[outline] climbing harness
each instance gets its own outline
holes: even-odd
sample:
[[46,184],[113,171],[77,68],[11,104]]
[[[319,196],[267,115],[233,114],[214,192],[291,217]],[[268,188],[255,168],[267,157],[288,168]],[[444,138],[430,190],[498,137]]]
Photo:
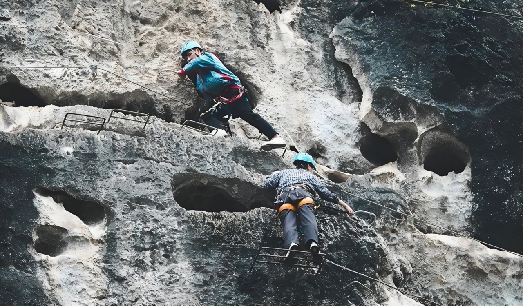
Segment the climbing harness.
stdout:
[[277,216],[279,216],[282,211],[288,209],[293,211],[297,211],[301,206],[306,204],[310,205],[315,209],[315,202],[313,194],[317,193],[306,184],[299,184],[299,185],[287,187],[279,191],[278,195],[274,204],[275,204],[277,211]]
[[309,197],[307,197],[303,199],[295,206],[290,203],[285,203],[279,207],[277,215],[278,215],[282,212],[281,211],[288,209],[293,211],[297,211],[302,205],[307,205],[305,204],[314,205],[315,204],[313,199]]

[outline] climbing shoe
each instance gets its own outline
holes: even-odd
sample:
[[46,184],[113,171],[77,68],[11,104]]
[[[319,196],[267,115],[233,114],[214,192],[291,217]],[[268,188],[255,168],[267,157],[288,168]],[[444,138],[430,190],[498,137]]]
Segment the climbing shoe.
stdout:
[[312,254],[312,260],[314,265],[321,265],[323,260],[322,255],[319,254],[320,250],[319,246],[318,245],[315,241],[312,241],[310,244],[310,251]]
[[315,241],[312,241],[310,245],[310,250],[312,254],[318,254],[320,251],[320,249],[318,245]]
[[312,261],[314,265],[321,265],[323,261],[323,259],[322,255],[318,254],[313,254]]
[[296,259],[295,257],[297,253],[295,252],[299,250],[299,245],[295,243],[291,243],[291,244],[285,258],[284,263],[286,265],[293,265],[297,263],[298,261],[297,257]]
[[284,139],[279,136],[276,137],[270,140],[261,146],[261,149],[267,151],[277,148],[282,148],[286,146],[286,143]]

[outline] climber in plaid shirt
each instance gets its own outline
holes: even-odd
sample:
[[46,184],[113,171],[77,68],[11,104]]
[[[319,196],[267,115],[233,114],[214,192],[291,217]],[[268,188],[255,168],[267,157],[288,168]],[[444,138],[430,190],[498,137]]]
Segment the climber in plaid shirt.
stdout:
[[[278,215],[283,228],[284,242],[284,248],[290,248],[285,263],[293,263],[293,250],[299,250],[299,239],[297,227],[297,213],[300,220],[301,228],[304,235],[305,247],[310,250],[313,254],[319,256],[318,235],[318,229],[312,206],[314,202],[312,195],[316,191],[322,199],[339,204],[344,207],[351,217],[355,212],[343,201],[330,192],[312,172],[315,167],[315,163],[309,154],[299,153],[295,158],[293,163],[298,169],[287,169],[275,172],[268,176],[263,185],[264,188],[272,188],[277,190],[276,202],[278,210]],[[321,262],[321,258],[316,257],[317,262]]]

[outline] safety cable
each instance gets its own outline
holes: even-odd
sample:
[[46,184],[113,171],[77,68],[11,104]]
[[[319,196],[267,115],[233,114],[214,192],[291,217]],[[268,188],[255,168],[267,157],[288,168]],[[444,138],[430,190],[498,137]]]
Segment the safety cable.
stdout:
[[[17,68],[40,69],[58,69],[62,68],[69,69],[99,69],[127,81],[161,96],[172,99],[174,98],[174,96],[166,95],[151,89],[126,78],[110,71],[102,68],[95,66],[90,67],[76,66],[10,66],[4,68]],[[425,221],[422,222],[427,225],[438,228],[446,230],[452,233],[457,236],[466,238],[474,240],[482,244],[504,251],[518,256],[523,257],[523,255],[515,252],[509,251],[503,248],[481,241],[477,239],[459,234],[459,233]],[[349,192],[347,193],[356,197],[364,200],[391,211],[407,216],[413,216],[414,219],[417,219],[412,213],[408,214],[397,211],[365,198],[359,196]],[[298,150],[296,143],[284,127],[281,127],[293,143],[295,147]]]
[[5,66],[2,68],[18,68],[37,69],[48,69],[46,68],[53,69],[89,69],[89,67],[81,66]]
[[162,96],[166,98],[172,99],[176,99],[174,96],[168,95],[158,92],[140,84],[133,81],[117,74],[105,69],[97,67],[97,69],[104,71],[113,75],[117,77],[125,80],[138,86],[148,90],[154,93]]
[[438,228],[450,232],[454,235],[458,237],[462,237],[470,239],[476,241],[480,243],[497,249],[503,251],[516,255],[523,258],[523,255],[518,253],[507,250],[489,243],[487,243],[472,237],[463,235],[458,232],[426,221],[416,217],[412,212],[408,214],[394,210],[371,200],[364,198],[350,192],[346,192],[346,193],[376,205],[405,216],[409,216],[413,217],[414,221],[418,221],[419,223]]
[[[456,235],[454,236],[467,238],[478,242],[484,245],[492,247],[497,249],[503,251],[522,257],[524,256],[515,252],[509,251],[503,248],[481,241],[475,238],[463,235],[455,231],[439,226],[433,224],[425,221],[421,222],[427,224],[425,225],[436,227],[450,232]],[[359,196],[350,192],[346,192],[346,193],[381,207],[393,212],[395,212],[405,216],[411,216],[415,220],[417,219],[409,209],[410,208],[406,208],[409,212],[409,214],[398,211],[385,206],[380,204],[376,202]],[[293,143],[295,148],[299,149],[293,139],[284,127],[281,127]]]
[[113,43],[122,45],[123,44],[106,38],[104,38],[100,36],[95,35],[88,32],[82,31],[78,31],[79,33],[89,35],[103,40],[108,41]]
[[156,91],[124,77],[103,68],[101,68],[95,65],[89,67],[81,66],[8,66],[4,68],[6,68],[39,69],[90,69],[94,71],[99,70],[104,71],[124,80],[125,80],[149,91],[169,99],[175,99],[175,97],[173,96],[164,94]]
[[420,296],[409,294],[411,295],[408,295],[404,293],[396,287],[382,281],[358,272],[338,264],[328,259],[325,259],[326,262],[344,270],[348,271],[379,283],[384,285],[397,291],[406,296],[410,297],[414,297],[422,300],[426,302],[426,303],[435,304],[433,301],[427,299]]
[[488,11],[481,10],[468,8],[458,7],[460,6],[454,6],[446,4],[433,2],[420,0],[407,0],[410,2],[415,2],[424,4],[428,4],[442,6],[452,8],[460,9],[469,11],[478,12],[497,15],[509,17],[522,19],[522,17],[521,16],[506,14]]

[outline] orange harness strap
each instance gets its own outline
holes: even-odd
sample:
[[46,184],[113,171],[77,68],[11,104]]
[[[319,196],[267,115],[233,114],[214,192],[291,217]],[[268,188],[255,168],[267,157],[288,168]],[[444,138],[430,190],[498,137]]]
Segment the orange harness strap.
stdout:
[[279,207],[277,215],[278,215],[282,212],[281,211],[288,209],[294,211],[295,211],[303,205],[307,204],[311,204],[314,205],[315,203],[313,199],[309,197],[305,197],[307,198],[302,199],[296,207],[289,203],[286,203],[282,205]]

